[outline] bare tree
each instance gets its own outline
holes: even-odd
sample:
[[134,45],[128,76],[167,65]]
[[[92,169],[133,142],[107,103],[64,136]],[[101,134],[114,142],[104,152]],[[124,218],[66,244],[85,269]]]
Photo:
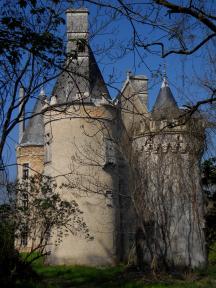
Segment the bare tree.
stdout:
[[[119,46],[119,52],[116,57],[123,57],[129,53],[133,53],[139,60],[133,64],[135,65],[142,64],[148,69],[153,77],[160,71],[153,71],[146,62],[147,55],[153,55],[165,58],[175,55],[183,56],[179,61],[184,62],[184,56],[188,56],[188,60],[197,58],[197,65],[193,64],[195,67],[193,72],[195,79],[199,82],[199,86],[204,89],[202,97],[198,100],[194,98],[188,106],[190,113],[194,113],[200,106],[211,104],[215,101],[215,88],[214,81],[208,81],[209,77],[205,75],[209,70],[209,66],[215,66],[214,52],[216,29],[214,1],[175,1],[151,0],[138,3],[135,1],[125,1],[119,0],[111,3],[108,1],[86,0],[85,3],[98,6],[102,10],[106,11],[106,16],[112,18],[117,14],[118,21],[127,21],[129,32]],[[208,63],[207,69],[203,71],[199,70],[200,65],[204,66]],[[210,61],[206,61],[205,57],[207,53],[211,53]],[[187,70],[184,72],[183,77],[187,77]],[[190,70],[188,77],[193,78]],[[195,81],[193,80],[193,86]]]
[[[0,26],[1,36],[0,40],[1,44],[0,57],[0,72],[1,76],[0,85],[1,96],[0,103],[0,127],[1,132],[0,145],[0,154],[2,159],[2,153],[8,136],[12,130],[19,122],[24,120],[23,115],[26,109],[25,118],[31,117],[26,108],[28,103],[33,99],[37,97],[38,92],[43,85],[56,77],[57,73],[57,68],[61,62],[64,54],[64,48],[63,39],[56,35],[57,27],[65,22],[61,15],[62,9],[61,5],[52,1],[14,1],[9,3],[8,1],[1,1],[1,21]],[[18,93],[21,86],[24,90],[24,95],[20,99]]]
[[204,140],[201,122],[197,131],[199,125],[191,120],[186,126],[176,127],[171,129],[166,127],[164,131],[160,131],[155,127],[150,129],[150,131],[134,140],[132,160],[134,193],[132,195],[132,199],[138,219],[138,227],[136,240],[138,263],[143,270],[146,263],[151,263],[151,269],[157,271],[157,269],[169,269],[173,267],[183,266],[194,267],[200,261],[206,261],[204,239],[204,222],[203,199],[201,184],[199,180],[200,176],[199,163],[203,150],[203,142]]

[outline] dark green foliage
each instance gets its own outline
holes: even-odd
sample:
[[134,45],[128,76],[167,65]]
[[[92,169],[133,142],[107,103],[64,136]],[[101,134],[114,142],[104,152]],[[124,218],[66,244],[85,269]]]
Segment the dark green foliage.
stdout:
[[208,197],[209,205],[209,207],[206,216],[206,233],[207,243],[209,248],[213,245],[216,240],[216,193],[212,194],[214,195]]
[[[3,268],[5,259],[4,254],[6,250],[9,254],[13,248],[13,239],[12,234],[13,236],[13,230],[12,226],[8,220],[6,214],[9,212],[6,210],[11,209],[6,206],[7,205],[2,205],[0,208],[0,233],[0,250],[1,268],[2,268]],[[1,271],[2,269],[0,269],[0,270]]]
[[17,255],[14,249],[14,228],[9,216],[11,212],[11,210],[10,206],[6,205],[1,205],[0,208],[0,281],[1,285],[5,286],[10,285],[11,281],[11,271],[13,270],[15,261],[16,261]]
[[203,174],[202,181],[204,185],[208,185],[216,184],[216,157],[213,157],[206,160],[202,163],[202,170]]
[[[19,183],[10,186],[11,190],[16,191],[16,198],[13,197],[10,204],[0,206],[0,281],[5,285],[0,287],[13,287],[13,282],[35,279],[37,275],[32,268],[31,263],[41,258],[50,253],[49,249],[47,244],[53,241],[53,244],[58,245],[64,236],[70,233],[80,233],[81,237],[86,237],[89,241],[91,238],[88,229],[82,217],[82,212],[79,208],[78,204],[73,200],[70,201],[62,200],[57,190],[57,185],[48,177],[37,175]],[[26,225],[28,240],[25,247],[21,241],[23,229]],[[26,252],[20,256],[17,251],[15,251],[14,247],[19,250],[27,248]],[[55,240],[49,240],[55,232]]]
[[[0,43],[0,56],[5,56],[12,64],[16,65],[21,59],[25,52],[30,52],[35,56],[39,57],[45,61],[49,61],[55,55],[59,55],[63,53],[63,44],[62,39],[56,36],[55,34],[57,26],[64,23],[64,19],[59,15],[56,10],[52,8],[52,1],[37,1],[21,0],[19,1],[13,1],[13,3],[8,3],[8,1],[2,1],[1,6],[1,13],[0,30],[1,34]],[[46,22],[50,20],[50,23]]]
[[210,247],[215,243],[216,239],[216,158],[214,157],[215,158],[210,158],[204,161],[202,165],[203,179],[202,177],[203,186],[207,199],[207,205],[206,224],[206,236],[207,244],[209,249],[213,249]]

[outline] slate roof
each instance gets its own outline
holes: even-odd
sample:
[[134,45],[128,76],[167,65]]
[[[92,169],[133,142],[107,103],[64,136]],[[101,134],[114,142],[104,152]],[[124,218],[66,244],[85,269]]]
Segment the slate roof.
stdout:
[[89,46],[89,57],[83,58],[82,59],[77,66],[76,62],[72,62],[66,71],[62,72],[58,78],[54,87],[52,94],[53,95],[57,96],[58,103],[64,103],[73,101],[77,99],[76,95],[81,92],[85,92],[89,91],[90,98],[84,97],[84,102],[91,102],[91,98],[96,99],[100,99],[102,96],[102,94],[107,95],[106,98],[111,99],[103,78],[92,51]]
[[43,104],[43,101],[45,97],[44,92],[42,91],[39,96],[36,102],[33,110],[32,115],[39,113],[39,114],[30,118],[28,122],[21,141],[20,144],[22,146],[34,145],[41,146],[39,145],[44,145],[44,132],[43,117],[44,116],[40,113],[42,108]]
[[158,118],[166,118],[164,119],[171,117],[175,114],[179,112],[178,106],[176,101],[172,93],[167,81],[166,76],[163,80],[162,85],[161,87],[155,103],[153,107],[152,113],[153,117]]
[[[91,102],[91,98],[97,99],[101,99],[103,94],[109,99],[111,98],[107,89],[103,78],[94,56],[90,48],[89,59],[83,60],[79,66],[72,63],[71,67],[67,68],[72,72],[65,71],[59,76],[54,87],[52,95],[56,95],[58,104],[66,103],[72,101],[77,100],[76,93],[89,91],[90,97],[84,99],[84,102]],[[21,146],[36,145],[44,145],[44,136],[43,115],[39,114],[29,120],[20,143]],[[42,108],[42,103],[45,96],[42,91],[39,96],[33,110],[32,115],[40,112]]]

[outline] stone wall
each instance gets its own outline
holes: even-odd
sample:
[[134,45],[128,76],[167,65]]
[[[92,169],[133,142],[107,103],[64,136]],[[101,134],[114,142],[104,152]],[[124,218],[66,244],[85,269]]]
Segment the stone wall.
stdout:
[[[89,229],[91,240],[85,239],[85,235],[77,231],[79,227],[75,227],[72,229],[74,233],[64,237],[60,245],[50,247],[52,253],[48,259],[48,263],[55,264],[109,265],[116,263],[116,237],[118,222],[118,210],[116,209],[118,193],[118,181],[117,164],[115,158],[115,124],[116,114],[115,110],[112,106],[102,105],[99,107],[92,105],[85,105],[85,107],[78,105],[74,105],[69,107],[61,113],[53,111],[46,112],[44,117],[45,123],[45,149],[50,155],[48,160],[45,165],[45,174],[55,177],[61,195],[63,199],[74,200],[78,203],[79,207],[83,212],[83,218]],[[107,158],[106,152],[111,149],[111,155]],[[49,242],[55,243],[55,235]]]
[[29,176],[33,176],[36,173],[41,173],[42,175],[44,168],[44,147],[42,146],[18,146],[16,150],[17,159],[18,171],[18,179],[22,179],[22,165],[25,163],[29,163]]
[[135,178],[138,188],[134,196],[134,200],[136,204],[141,224],[140,228],[143,232],[142,239],[142,245],[144,260],[150,262],[156,259],[158,265],[176,266],[203,267],[206,265],[206,252],[204,230],[203,197],[200,182],[200,172],[199,161],[203,151],[204,139],[204,131],[198,120],[196,122],[192,119],[183,126],[171,128],[167,126],[166,129],[155,130],[156,126],[161,127],[160,123],[149,123],[149,129],[143,134],[138,134],[133,143],[134,164],[137,168],[138,174]]

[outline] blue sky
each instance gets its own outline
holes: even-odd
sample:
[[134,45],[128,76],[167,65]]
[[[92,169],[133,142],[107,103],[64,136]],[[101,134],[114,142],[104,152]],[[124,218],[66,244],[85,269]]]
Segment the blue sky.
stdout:
[[[120,57],[121,52],[131,37],[132,29],[130,25],[126,19],[118,19],[111,23],[103,30],[99,29],[101,25],[105,23],[107,19],[103,11],[98,16],[96,9],[90,8],[90,20],[92,24],[90,27],[92,33],[98,30],[100,31],[90,38],[90,43],[102,72],[106,82],[114,81],[112,84],[116,89],[110,88],[110,93],[113,98],[117,95],[117,90],[121,88],[123,83],[126,78],[126,73],[129,71],[136,75],[145,74],[149,80],[149,111],[152,108],[160,88],[162,79],[161,76],[163,73],[165,63],[166,71],[171,89],[179,105],[180,106],[197,101],[206,97],[206,92],[197,83],[196,74],[200,75],[206,72],[203,65],[203,52],[198,52],[189,57],[185,56],[168,56],[165,61],[155,54],[146,53],[141,47],[138,51],[126,50],[124,57]],[[18,127],[16,127],[9,136],[4,155],[4,161],[10,165],[16,163],[15,152],[15,148],[18,142]],[[14,180],[16,173],[16,166],[10,166],[10,178]],[[150,32],[147,26],[143,32],[143,27],[138,27],[139,33],[146,35]],[[48,95],[52,89],[53,83],[49,83],[45,88]],[[66,27],[61,26],[59,30],[60,34],[65,35]],[[32,101],[28,109],[31,109],[34,103]],[[106,50],[107,46],[111,46],[110,48]],[[95,16],[97,20],[95,23]]]

